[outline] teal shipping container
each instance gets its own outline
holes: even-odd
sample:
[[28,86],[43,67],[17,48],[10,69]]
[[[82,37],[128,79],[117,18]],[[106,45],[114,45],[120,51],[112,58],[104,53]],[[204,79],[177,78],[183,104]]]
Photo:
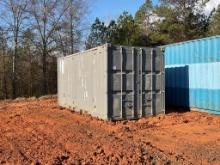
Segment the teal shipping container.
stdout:
[[165,60],[166,82],[166,105],[173,106],[194,108],[214,114],[220,114],[220,35],[212,37],[173,44],[165,46]]

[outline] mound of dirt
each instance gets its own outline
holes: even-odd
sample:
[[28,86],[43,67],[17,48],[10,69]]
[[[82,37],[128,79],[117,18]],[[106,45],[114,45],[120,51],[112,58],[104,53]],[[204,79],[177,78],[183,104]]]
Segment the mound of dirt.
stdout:
[[96,119],[86,115],[81,114],[58,107],[56,99],[46,99],[31,99],[12,101],[4,101],[0,102],[0,164],[168,164],[220,164],[220,117],[199,112],[171,113],[167,115],[149,118],[145,118],[135,121],[108,122]]

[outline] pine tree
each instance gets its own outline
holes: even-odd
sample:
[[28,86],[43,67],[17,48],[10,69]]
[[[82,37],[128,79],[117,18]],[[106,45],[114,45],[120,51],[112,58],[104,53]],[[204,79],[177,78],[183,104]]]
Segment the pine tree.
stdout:
[[160,5],[156,8],[155,12],[158,17],[158,21],[154,22],[154,31],[151,35],[151,39],[153,40],[155,44],[164,44],[183,41],[197,38],[204,37],[207,31],[209,17],[204,14],[204,8],[207,1],[193,0],[195,1],[175,0],[161,0]]
[[136,12],[135,17],[136,24],[137,22],[139,26],[140,25],[142,32],[144,35],[149,36],[150,33],[152,28],[152,20],[154,16],[153,9],[154,11],[154,8],[151,0],[146,0],[145,3],[139,8],[140,9]]
[[107,28],[104,23],[99,20],[99,18],[96,18],[95,22],[92,24],[89,36],[86,43],[86,49],[89,49],[103,44],[107,42]]
[[215,12],[214,10],[212,17],[211,18],[211,19],[209,27],[209,30],[208,34],[211,35],[220,35],[220,4]]
[[115,36],[114,38],[115,44],[128,45],[137,45],[138,40],[139,36],[140,29],[138,25],[135,21],[132,15],[127,12],[123,12],[123,14],[119,16],[118,20],[117,21],[117,26]]

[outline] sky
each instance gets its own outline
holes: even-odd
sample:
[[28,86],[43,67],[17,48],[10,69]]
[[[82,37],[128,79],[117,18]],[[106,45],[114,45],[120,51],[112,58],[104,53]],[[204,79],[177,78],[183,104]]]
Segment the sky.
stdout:
[[[146,0],[94,0],[94,2],[91,7],[90,20],[94,20],[97,16],[98,17],[103,21],[107,23],[111,20],[114,19],[116,19],[123,11],[127,11],[132,14],[134,15],[135,13],[144,2]],[[210,0],[205,9],[205,12],[206,14],[210,13],[211,10],[219,4],[220,4],[220,0]],[[153,0],[153,4],[156,5],[158,2],[158,0]]]
[[[108,22],[113,19],[117,18],[123,11],[127,11],[132,14],[134,15],[135,13],[144,2],[146,0],[94,0],[94,3],[91,8],[91,13],[90,15],[92,20],[93,20],[97,17],[106,22]],[[153,0],[153,3],[155,4],[159,1],[157,0]]]
[[209,4],[207,4],[205,13],[207,14],[207,13],[211,12],[213,8],[215,8],[220,4],[220,0],[209,0],[211,1],[207,3]]

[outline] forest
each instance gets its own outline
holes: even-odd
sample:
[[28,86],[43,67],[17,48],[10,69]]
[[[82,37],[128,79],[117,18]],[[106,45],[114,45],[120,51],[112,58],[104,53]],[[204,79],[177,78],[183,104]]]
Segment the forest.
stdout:
[[[0,99],[7,99],[21,97],[28,97],[45,95],[50,94],[56,94],[57,90],[57,57],[64,56],[75,53],[83,49],[89,49],[107,43],[126,45],[154,47],[183,41],[211,36],[220,34],[220,6],[207,14],[204,9],[209,0],[160,0],[157,5],[153,5],[152,0],[146,0],[144,4],[139,8],[134,16],[125,10],[117,19],[106,22],[97,17],[91,26],[87,20],[89,13],[90,2],[86,0],[2,0],[0,3],[0,95]],[[84,33],[90,33],[85,37]]]

